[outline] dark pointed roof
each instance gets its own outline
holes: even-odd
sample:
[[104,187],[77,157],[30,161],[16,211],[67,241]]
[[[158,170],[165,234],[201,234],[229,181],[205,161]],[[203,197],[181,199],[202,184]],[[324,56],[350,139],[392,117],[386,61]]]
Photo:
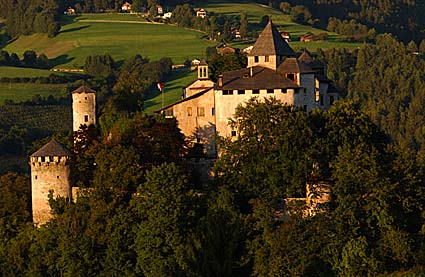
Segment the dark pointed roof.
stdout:
[[311,67],[295,58],[286,58],[279,66],[277,69],[278,72],[283,73],[313,73],[315,72]]
[[75,93],[95,93],[97,92],[93,90],[88,87],[83,85],[84,86],[81,86],[72,92],[72,94]]
[[55,140],[53,138],[51,141],[46,144],[37,151],[30,156],[32,157],[36,157],[55,156],[71,156],[71,153],[62,145]]
[[298,57],[298,60],[310,66],[311,68],[316,69],[323,69],[324,67],[324,65],[319,61],[313,59],[310,53],[307,49],[304,49],[303,53]]
[[250,76],[250,68],[246,68],[232,71],[224,72],[223,75],[223,86],[216,89],[221,89],[225,90],[232,89],[259,89],[294,88],[298,88],[299,86],[289,79],[281,75],[272,69],[266,68],[260,66],[252,67],[252,76]]
[[259,36],[253,48],[249,54],[249,56],[265,56],[269,55],[290,56],[296,55],[292,49],[281,36],[279,32],[270,19],[269,22],[262,32]]

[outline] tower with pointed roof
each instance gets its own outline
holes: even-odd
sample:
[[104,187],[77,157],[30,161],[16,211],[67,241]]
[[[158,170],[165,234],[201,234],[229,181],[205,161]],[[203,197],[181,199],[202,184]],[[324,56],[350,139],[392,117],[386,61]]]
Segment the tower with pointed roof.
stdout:
[[75,132],[79,130],[81,125],[86,125],[88,126],[92,124],[96,125],[96,98],[95,91],[85,86],[82,86],[72,92],[72,99],[73,121],[73,131]]
[[270,19],[265,28],[259,36],[257,40],[252,49],[248,55],[248,67],[260,66],[270,68],[268,69],[276,70],[278,65],[287,57],[291,57],[295,56],[295,54],[291,47],[287,43],[282,37],[276,27],[272,22]]
[[71,153],[63,146],[53,139],[30,156],[31,178],[32,207],[33,221],[37,226],[41,225],[49,221],[52,217],[51,210],[48,201],[48,196],[50,191],[53,191],[54,197],[61,196],[70,200],[71,198],[72,188],[70,178],[70,161]]

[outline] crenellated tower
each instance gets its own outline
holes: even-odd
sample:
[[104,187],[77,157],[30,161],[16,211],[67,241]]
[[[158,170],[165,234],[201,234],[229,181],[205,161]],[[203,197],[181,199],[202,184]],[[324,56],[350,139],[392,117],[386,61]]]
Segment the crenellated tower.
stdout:
[[51,211],[48,200],[49,191],[53,190],[54,197],[61,196],[71,200],[72,187],[70,180],[70,163],[71,153],[63,146],[54,140],[52,140],[30,156],[31,178],[32,207],[33,213],[33,223],[39,226],[49,221],[52,217]]

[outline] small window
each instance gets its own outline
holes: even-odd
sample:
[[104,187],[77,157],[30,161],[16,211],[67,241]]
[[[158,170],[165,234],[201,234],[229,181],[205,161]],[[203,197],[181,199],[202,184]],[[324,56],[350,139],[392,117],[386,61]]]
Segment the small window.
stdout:
[[41,162],[45,162],[45,157],[41,157]]
[[84,122],[88,122],[89,117],[90,116],[86,115],[84,117]]
[[293,81],[295,81],[295,74],[293,74],[289,73],[288,75],[287,73],[287,78]]
[[245,94],[245,90],[238,90],[238,94]]
[[57,176],[57,179],[59,179],[59,176]]
[[330,96],[330,99],[329,102],[331,106],[335,100],[334,101],[334,96]]
[[85,100],[87,100],[87,97],[85,97]]
[[260,90],[258,89],[254,89],[253,91],[252,89],[252,94],[259,94],[260,92]]
[[231,136],[234,137],[236,136],[236,131],[232,130],[234,131],[231,131]]
[[192,109],[193,108],[189,107],[187,109],[187,116],[192,116]]
[[319,97],[320,105],[323,106],[324,105],[323,96],[324,95],[320,95]]
[[267,93],[269,94],[273,94],[274,93],[274,89],[267,89]]
[[198,107],[197,110],[197,115],[200,117],[206,116],[205,115],[204,107]]
[[254,56],[254,62],[257,63],[259,62],[259,57],[258,56]]
[[36,180],[38,178],[36,174],[35,177]]
[[233,90],[223,90],[223,95],[233,95]]
[[284,95],[285,94],[287,93],[287,89],[281,89],[281,91]]
[[198,136],[196,139],[197,143],[200,143],[201,141],[201,140]]
[[215,109],[214,106],[211,110],[211,113],[214,117],[215,113]]
[[269,56],[265,56],[265,62],[269,62]]
[[173,117],[173,110],[171,109],[167,110],[165,110],[164,113],[165,117]]

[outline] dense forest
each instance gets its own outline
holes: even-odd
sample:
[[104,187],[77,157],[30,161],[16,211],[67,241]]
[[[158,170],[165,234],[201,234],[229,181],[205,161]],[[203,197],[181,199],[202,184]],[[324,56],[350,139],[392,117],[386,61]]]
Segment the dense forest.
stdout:
[[[99,129],[84,129],[77,134],[81,142],[74,147],[77,162],[74,169],[76,182],[94,188],[80,194],[75,203],[68,203],[62,198],[49,200],[56,217],[40,229],[31,225],[29,179],[11,172],[0,178],[1,199],[0,204],[0,267],[3,275],[47,275],[240,276],[254,275],[269,276],[358,276],[408,272],[424,272],[423,208],[425,199],[421,167],[407,153],[392,145],[386,134],[353,102],[345,101],[339,103],[326,112],[319,111],[309,114],[273,100],[262,102],[251,100],[246,106],[237,108],[233,125],[240,135],[237,141],[222,141],[222,154],[214,167],[215,179],[201,184],[184,159],[187,149],[175,121],[156,116],[136,115],[111,121],[111,115],[101,118]],[[276,200],[305,195],[305,183],[320,178],[332,183],[333,200],[327,212],[311,217],[303,217],[296,213],[286,217],[276,216]]]
[[313,23],[325,28],[328,24],[330,18],[337,18],[341,20],[354,20],[371,28],[376,29],[378,33],[391,33],[397,36],[402,40],[406,42],[413,40],[419,43],[425,36],[425,18],[422,16],[425,11],[425,2],[420,0],[394,0],[390,1],[372,0],[362,0],[358,1],[354,0],[287,0],[283,1],[272,1],[269,3],[276,7],[288,7],[281,3],[287,3],[291,6],[298,7],[305,7],[309,10],[302,14],[308,14],[313,18],[319,21]]

